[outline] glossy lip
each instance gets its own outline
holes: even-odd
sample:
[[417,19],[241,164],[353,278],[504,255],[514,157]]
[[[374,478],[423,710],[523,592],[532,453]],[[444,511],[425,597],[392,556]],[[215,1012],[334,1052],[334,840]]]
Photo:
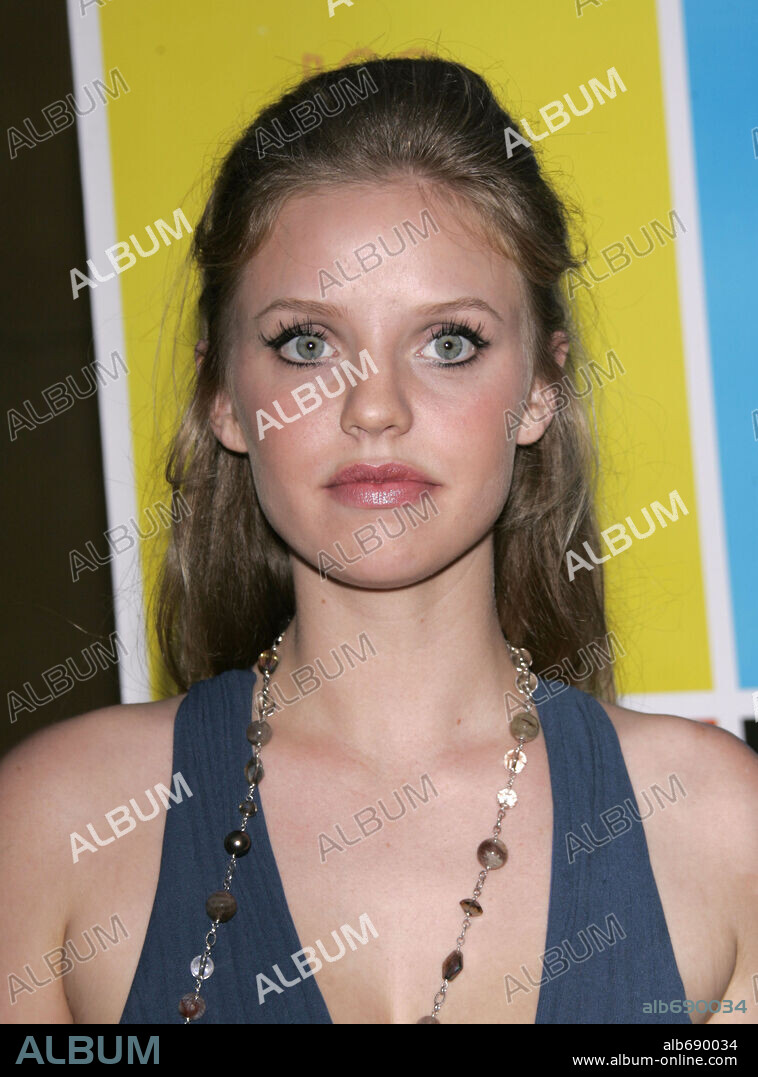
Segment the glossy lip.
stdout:
[[348,483],[327,488],[330,496],[345,505],[366,508],[376,508],[413,503],[432,488],[430,484],[420,482],[396,481],[381,483],[374,482]]
[[364,463],[357,463],[345,466],[334,473],[325,485],[329,487],[341,486],[351,484],[389,484],[398,485],[406,483],[421,483],[427,486],[435,486],[440,485],[421,472],[405,464],[397,462],[390,462],[380,465],[372,465]]

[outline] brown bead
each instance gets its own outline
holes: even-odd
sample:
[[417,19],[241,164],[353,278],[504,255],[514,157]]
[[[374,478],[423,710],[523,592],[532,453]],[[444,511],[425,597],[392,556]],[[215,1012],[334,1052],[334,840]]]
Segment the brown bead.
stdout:
[[245,765],[245,774],[248,784],[259,784],[264,775],[263,765],[254,757]]
[[251,840],[249,836],[246,832],[239,830],[235,830],[226,835],[224,842],[224,847],[228,854],[240,857],[244,856],[249,850],[251,846]]
[[475,899],[462,899],[459,904],[467,915],[474,916],[479,916],[483,915],[483,910],[480,904]]
[[211,893],[206,902],[206,911],[208,915],[212,920],[224,923],[230,920],[235,914],[237,910],[237,901],[228,891],[222,890]]
[[255,816],[257,812],[257,807],[253,800],[247,799],[241,802],[238,809],[243,816],[248,817]]
[[518,740],[523,737],[525,741],[530,741],[536,738],[540,731],[540,725],[539,720],[536,715],[530,712],[522,711],[516,713],[512,718],[510,727],[512,735]]
[[457,950],[453,950],[448,956],[443,963],[442,971],[443,979],[450,981],[454,979],[463,969],[463,960],[462,953]]
[[415,1023],[440,1023],[436,1017],[430,1016],[425,1016],[421,1018]]
[[264,746],[269,742],[272,736],[272,729],[268,722],[264,721],[253,721],[248,725],[246,733],[249,743]]
[[480,844],[477,851],[477,857],[482,866],[495,869],[501,867],[505,864],[507,857],[507,850],[504,844],[498,840],[494,839],[487,839]]
[[206,1010],[206,1003],[201,997],[195,998],[194,994],[189,993],[183,996],[179,1003],[179,1012],[182,1016],[192,1020],[196,1020],[203,1016]]
[[532,656],[527,649],[522,647],[518,649],[521,656],[527,665],[531,666],[532,662]]
[[265,650],[260,653],[258,660],[258,667],[261,672],[273,672],[278,664],[279,660],[278,654],[271,650]]

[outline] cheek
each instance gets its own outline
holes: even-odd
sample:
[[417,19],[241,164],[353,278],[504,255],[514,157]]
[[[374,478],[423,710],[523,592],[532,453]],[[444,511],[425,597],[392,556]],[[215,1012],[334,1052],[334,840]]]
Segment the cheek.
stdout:
[[496,390],[487,392],[482,392],[467,402],[463,400],[453,409],[445,409],[444,414],[437,415],[434,424],[437,431],[437,442],[451,478],[459,481],[469,488],[475,499],[483,499],[490,508],[495,501],[504,501],[513,465],[516,444],[514,439],[507,440],[504,416],[509,403]]
[[290,395],[286,400],[282,395],[281,408],[288,417],[299,416],[294,422],[286,424],[273,408],[259,405],[282,425],[282,429],[269,426],[264,430],[264,437],[260,439],[255,409],[247,411],[245,421],[245,436],[248,446],[253,479],[260,504],[270,523],[281,533],[289,521],[297,519],[308,524],[313,507],[307,503],[325,480],[331,467],[340,460],[340,452],[335,447],[335,431],[339,435],[339,412],[328,399],[315,412],[300,414]]
[[[261,432],[254,407],[246,412],[245,435],[254,470],[274,474],[281,480],[286,477],[291,481],[302,481],[307,475],[311,480],[315,474],[321,475],[339,451],[335,447],[341,434],[339,400],[331,401],[323,397],[320,406],[302,413],[290,394],[280,393],[278,399],[282,412],[292,422],[285,422],[281,414],[270,404],[258,404],[267,414],[261,417]],[[280,426],[270,425],[270,420],[275,420]]]

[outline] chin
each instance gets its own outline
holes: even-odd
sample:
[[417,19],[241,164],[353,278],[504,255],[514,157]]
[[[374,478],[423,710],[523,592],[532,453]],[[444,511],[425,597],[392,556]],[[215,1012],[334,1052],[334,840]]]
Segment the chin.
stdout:
[[402,570],[379,572],[366,570],[363,574],[355,573],[348,575],[348,569],[341,573],[328,573],[328,579],[348,587],[365,590],[386,591],[410,587],[423,581],[435,574],[436,570],[410,572],[406,569]]

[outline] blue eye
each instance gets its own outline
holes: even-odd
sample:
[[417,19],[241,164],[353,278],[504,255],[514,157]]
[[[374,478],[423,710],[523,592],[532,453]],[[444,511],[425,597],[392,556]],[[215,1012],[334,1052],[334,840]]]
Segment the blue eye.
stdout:
[[[469,359],[475,350],[473,344],[460,334],[448,334],[442,335],[435,335],[428,346],[433,348],[436,357],[445,360],[456,360],[463,356],[463,360]],[[468,345],[469,351],[464,354]]]
[[433,333],[430,341],[425,348],[434,348],[434,354],[430,354],[425,350],[421,352],[422,356],[432,360],[436,358],[441,361],[431,364],[437,366],[462,366],[481,358],[481,353],[490,343],[481,336],[482,325],[475,328],[464,322],[459,323],[447,323]]
[[[482,326],[475,328],[465,321],[445,323],[433,333],[421,356],[432,361],[432,365],[440,367],[461,367],[477,360],[490,343],[481,336]],[[275,352],[280,361],[296,366],[303,366],[333,359],[337,352],[326,342],[326,334],[307,321],[293,323],[287,326],[280,323],[278,333],[270,338],[260,337],[263,344]],[[434,349],[433,354],[429,354],[428,348]],[[288,352],[283,351],[285,347],[289,348]]]
[[[336,352],[327,344],[325,334],[314,328],[310,322],[303,324],[298,322],[287,326],[280,324],[278,334],[271,338],[261,337],[262,342],[277,354],[278,358],[291,365],[302,366],[334,358]],[[294,346],[294,354],[291,348],[287,353],[282,350],[291,344]],[[326,353],[328,347],[330,352]]]
[[[294,347],[297,358],[308,361],[332,357],[323,355],[327,347],[324,337],[313,333],[308,334],[299,334],[293,337],[285,345],[287,348],[291,343]],[[291,351],[288,353],[288,358],[295,359]]]

